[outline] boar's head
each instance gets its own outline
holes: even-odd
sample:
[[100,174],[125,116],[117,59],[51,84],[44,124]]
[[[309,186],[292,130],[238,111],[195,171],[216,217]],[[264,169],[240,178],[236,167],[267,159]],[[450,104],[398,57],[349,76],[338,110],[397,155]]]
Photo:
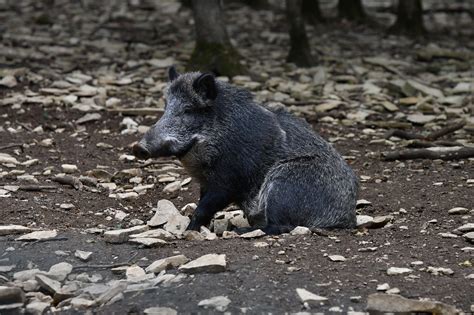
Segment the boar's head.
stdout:
[[133,147],[133,152],[138,158],[145,159],[153,157],[173,156],[182,157],[201,139],[201,133],[205,128],[209,129],[215,117],[213,110],[214,104],[218,95],[218,85],[213,75],[209,73],[203,73],[193,72],[180,75],[173,66],[168,70],[169,80],[169,85],[166,94],[166,103],[164,113],[157,123],[152,126],[146,133],[142,139]]

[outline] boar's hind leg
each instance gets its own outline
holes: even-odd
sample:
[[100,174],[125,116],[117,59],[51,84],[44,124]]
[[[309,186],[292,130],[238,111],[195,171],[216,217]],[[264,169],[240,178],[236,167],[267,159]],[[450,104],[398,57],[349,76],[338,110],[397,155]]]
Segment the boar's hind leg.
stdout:
[[259,210],[264,211],[268,232],[284,232],[292,227],[303,226],[310,228],[349,228],[355,226],[355,208],[357,184],[352,171],[342,164],[338,165],[334,162],[330,165],[325,163],[324,159],[307,157],[277,164],[270,170],[260,191],[259,200]]
[[231,201],[230,195],[226,191],[207,189],[205,192],[201,190],[201,198],[197,207],[193,215],[190,223],[187,230],[199,230],[202,225],[208,225],[213,217],[215,213],[225,208]]

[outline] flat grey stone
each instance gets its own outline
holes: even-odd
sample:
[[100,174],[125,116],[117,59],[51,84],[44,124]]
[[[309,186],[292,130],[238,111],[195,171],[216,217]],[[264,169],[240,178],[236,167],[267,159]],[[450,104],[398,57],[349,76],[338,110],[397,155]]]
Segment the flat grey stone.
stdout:
[[47,273],[38,269],[28,269],[26,270],[20,271],[13,274],[13,279],[16,280],[23,282],[29,280],[34,280],[36,275],[39,274],[43,274]]
[[328,257],[331,261],[336,262],[341,262],[346,261],[346,258],[341,255],[329,255]]
[[413,123],[418,124],[425,124],[430,122],[437,118],[436,117],[435,115],[434,115],[414,114],[412,114],[407,116],[407,120]]
[[214,233],[218,234],[216,235],[221,235],[226,231],[229,229],[229,219],[224,218],[222,219],[214,219]]
[[3,265],[5,266],[0,266],[0,273],[6,273],[12,271],[15,267],[16,269],[16,265]]
[[450,268],[438,267],[429,266],[426,271],[433,274],[434,275],[450,275],[454,274],[454,271],[451,269]]
[[226,296],[216,296],[209,299],[207,299],[203,300],[198,303],[198,306],[203,307],[207,309],[213,309],[220,312],[224,312],[227,310],[228,306],[231,302],[231,300]]
[[126,281],[121,281],[116,284],[109,289],[101,295],[95,300],[97,304],[102,305],[108,302],[115,297],[125,291],[128,285]]
[[326,301],[329,300],[325,297],[317,295],[305,289],[301,288],[297,288],[296,291],[298,296],[303,303],[310,302],[319,302]]
[[425,85],[413,80],[407,80],[406,83],[407,85],[416,90],[423,93],[423,94],[433,96],[433,97],[442,99],[444,96],[441,90],[431,87]]
[[4,226],[0,226],[0,236],[2,236],[16,234],[26,233],[31,231],[31,229],[27,227],[20,225],[2,225]]
[[226,255],[224,254],[218,255],[220,254],[207,254],[196,259],[186,264],[179,267],[179,270],[183,272],[192,274],[195,273],[215,273],[222,272],[226,270]]
[[56,237],[57,235],[57,231],[55,230],[48,230],[46,231],[37,231],[26,234],[15,239],[18,241],[33,241],[51,239]]
[[84,251],[80,250],[76,250],[74,254],[74,256],[83,261],[88,261],[93,253],[93,252]]
[[[202,225],[200,229],[200,234],[205,238],[203,239],[207,240],[211,241],[217,239],[217,235],[209,230],[207,227],[203,226]],[[190,231],[186,231],[186,233],[188,232]]]
[[177,256],[173,256],[161,259],[156,261],[151,264],[145,269],[147,273],[153,272],[154,273],[158,273],[164,270],[178,267],[188,262],[189,262],[189,258],[183,255],[175,255]]
[[129,237],[129,235],[141,233],[149,229],[149,226],[145,225],[140,225],[142,226],[136,226],[129,228],[125,229],[121,229],[108,231],[104,233],[104,239],[106,242],[113,243],[123,243],[128,241]]
[[256,229],[256,230],[242,234],[239,236],[242,238],[247,238],[245,239],[253,238],[257,238],[262,237],[266,235],[267,234],[260,229]]
[[155,227],[163,225],[168,222],[168,221],[171,217],[176,215],[180,215],[180,213],[177,208],[176,208],[172,202],[166,199],[163,199],[158,201],[156,210],[154,215],[146,224],[152,227]]
[[11,303],[13,304],[8,304],[4,305],[0,304],[0,314],[12,315],[15,314],[21,314],[22,309],[24,305],[24,303]]
[[409,273],[413,272],[413,270],[409,268],[408,268],[391,267],[387,269],[387,274],[390,275],[397,275]]
[[177,311],[171,308],[167,307],[152,307],[144,310],[144,314],[147,315],[177,315],[178,313]]
[[465,233],[470,232],[474,232],[474,223],[467,223],[461,226],[456,229],[455,228],[455,232]]
[[374,219],[372,216],[364,215],[357,215],[356,218],[356,225],[359,229],[360,228],[366,227],[372,224]]
[[460,215],[469,213],[469,209],[462,207],[455,207],[448,210],[448,214],[455,215]]
[[290,235],[307,235],[311,234],[311,230],[309,228],[302,226],[296,226],[290,233]]
[[76,309],[84,309],[92,307],[96,305],[96,304],[95,300],[90,300],[83,297],[74,297],[69,302],[72,307]]
[[366,310],[370,312],[393,313],[431,313],[447,315],[453,315],[458,314],[458,310],[453,306],[445,304],[440,302],[434,301],[408,299],[398,295],[378,293],[368,295]]
[[68,275],[72,272],[73,266],[70,264],[65,262],[61,262],[50,267],[50,269],[46,274],[46,276],[54,280],[60,281],[64,281]]
[[201,232],[195,231],[191,231],[187,230],[189,231],[185,231],[185,233],[183,233],[184,239],[188,240],[189,241],[201,241],[205,240],[205,236],[200,233]]
[[24,303],[25,301],[25,295],[23,291],[18,287],[17,287],[0,286],[0,305],[12,304],[17,303]]
[[161,247],[169,243],[161,239],[156,238],[152,238],[148,237],[149,238],[133,238],[129,239],[129,242],[132,243],[142,245],[146,247]]
[[469,232],[465,234],[462,236],[469,242],[474,243],[474,232]]
[[44,275],[36,275],[35,279],[37,280],[41,288],[48,292],[49,294],[54,295],[55,293],[60,291],[61,286],[60,282],[52,279]]
[[88,113],[86,114],[80,118],[76,120],[77,125],[78,124],[82,124],[101,119],[101,114],[97,113]]
[[163,229],[159,228],[160,229],[154,229],[150,230],[137,234],[133,234],[128,237],[132,238],[156,238],[161,239],[167,241],[177,239],[174,235],[167,231]]
[[51,306],[51,304],[46,302],[36,301],[34,301],[26,305],[26,310],[29,315],[41,315],[45,313],[45,310]]
[[146,274],[144,269],[139,266],[134,265],[132,266],[131,266],[126,269],[126,276],[127,280],[132,281],[136,281],[143,278]]
[[188,226],[190,222],[190,221],[189,217],[178,214],[179,215],[172,216],[168,219],[167,223],[164,225],[164,229],[169,232],[173,234],[178,236],[182,236]]

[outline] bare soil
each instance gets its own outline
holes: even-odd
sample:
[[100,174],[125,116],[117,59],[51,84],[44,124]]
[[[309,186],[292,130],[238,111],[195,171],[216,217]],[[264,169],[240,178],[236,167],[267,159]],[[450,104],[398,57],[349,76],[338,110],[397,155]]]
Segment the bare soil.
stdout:
[[[116,200],[104,191],[96,193],[61,185],[51,180],[54,174],[60,173],[62,164],[76,164],[81,174],[101,166],[110,172],[143,166],[139,161],[119,161],[120,154],[130,154],[130,145],[140,138],[139,134],[121,135],[123,116],[102,110],[100,120],[85,124],[82,132],[74,122],[85,113],[62,106],[43,106],[39,104],[21,105],[21,111],[11,106],[0,106],[0,124],[5,130],[0,133],[0,147],[15,143],[23,146],[0,150],[21,160],[38,159],[39,163],[23,169],[29,174],[37,174],[38,185],[52,185],[56,189],[49,191],[17,191],[11,198],[0,198],[0,224],[20,224],[40,228],[56,229],[68,240],[21,245],[11,236],[0,238],[1,259],[6,257],[22,271],[32,262],[41,269],[48,269],[52,264],[64,261],[77,265],[82,264],[71,255],[65,258],[54,255],[56,250],[71,251],[77,249],[93,251],[94,255],[88,264],[107,264],[126,261],[137,252],[134,262],[145,267],[156,259],[181,253],[192,259],[208,253],[227,254],[228,271],[216,274],[200,274],[189,277],[177,284],[126,294],[124,299],[93,312],[97,314],[140,314],[145,308],[153,306],[169,306],[183,313],[197,312],[198,301],[219,295],[227,295],[232,301],[228,310],[237,313],[245,309],[252,314],[267,312],[277,313],[302,311],[303,305],[296,295],[295,288],[303,288],[328,298],[328,302],[312,307],[314,311],[327,311],[334,305],[346,310],[364,311],[367,295],[377,292],[376,286],[383,283],[398,288],[403,296],[411,298],[427,298],[454,305],[466,312],[471,311],[474,300],[474,281],[465,278],[473,272],[473,252],[461,249],[470,246],[463,238],[444,238],[437,233],[452,231],[463,224],[473,221],[473,215],[449,215],[448,210],[454,207],[473,208],[473,186],[465,182],[474,177],[474,164],[472,160],[450,161],[426,160],[383,162],[379,154],[389,149],[385,144],[371,142],[373,136],[364,132],[368,125],[355,122],[351,125],[318,121],[317,117],[306,116],[312,123],[315,130],[326,138],[343,137],[333,144],[344,155],[361,179],[359,199],[369,200],[371,205],[358,209],[359,213],[373,216],[393,214],[394,219],[389,226],[381,229],[328,231],[327,235],[265,237],[257,240],[221,239],[213,241],[177,241],[158,249],[139,248],[129,244],[107,245],[99,235],[84,234],[84,230],[91,227],[112,228],[127,227],[131,219],[140,219],[146,222],[153,214],[152,208],[159,199],[169,199],[180,209],[185,204],[199,201],[199,186],[194,180],[177,195],[162,193],[165,183],[158,183],[151,172],[145,172],[144,182],[155,183],[155,188],[133,200]],[[168,22],[170,15],[163,13],[163,28],[154,30],[159,34],[142,39],[154,50],[169,46],[168,54],[179,51],[183,37],[190,41],[191,27],[184,23],[175,38],[165,32],[172,29]],[[10,59],[8,68],[21,67],[34,71],[47,73],[59,60]],[[12,92],[39,91],[47,82],[22,82],[13,89],[0,87],[0,99],[10,96]],[[68,62],[77,62],[77,68],[86,73],[104,65],[98,56],[97,64],[81,55],[64,56]],[[345,25],[319,26],[318,32],[326,35],[324,41],[337,41],[342,32],[353,32]],[[20,24],[42,31],[51,30],[26,18],[34,12],[11,13],[8,23],[17,17]],[[114,41],[124,44],[133,42],[134,32],[125,32],[119,22],[116,30],[109,24]],[[415,271],[409,276],[387,276],[388,267],[409,267],[412,261],[422,261],[424,265],[411,267]],[[137,86],[138,92],[125,100],[126,105],[139,107],[148,95],[147,90]],[[30,184],[19,180],[13,173],[0,177],[0,186]],[[358,35],[374,40],[382,40],[385,35],[359,26]],[[347,56],[370,55],[371,51],[362,44],[343,53]],[[452,268],[453,275],[434,275],[425,271],[428,266]],[[129,214],[125,221],[119,221],[108,215],[107,209],[119,209]],[[403,41],[392,54],[411,54],[411,42]],[[134,117],[143,125],[150,125],[160,117]],[[393,113],[382,112],[377,114],[379,121],[393,119]],[[332,262],[326,255],[344,255],[346,262]],[[37,144],[45,138],[52,138],[54,143],[52,147],[43,147]],[[331,111],[331,117],[345,116],[344,108]],[[93,270],[108,279],[116,277],[108,271]],[[72,203],[76,208],[62,211],[59,204]],[[257,248],[253,243],[263,241],[270,243],[269,247]],[[410,131],[425,132],[424,126],[414,125]],[[24,126],[20,132],[8,132],[6,128]],[[251,9],[239,7],[236,14],[245,14]],[[165,81],[165,73],[154,73],[155,78]],[[98,148],[97,143],[109,143],[113,148]],[[40,134],[31,130],[41,125],[45,131]],[[244,47],[252,47],[249,39],[240,41]],[[40,175],[50,166],[53,175]],[[135,8],[143,15],[149,14],[146,8]],[[68,29],[69,34],[81,37],[74,29]],[[275,21],[269,28],[281,30]],[[456,140],[457,136],[449,135],[444,140]],[[188,176],[184,170],[179,170],[182,179]],[[7,247],[15,247],[13,252],[3,252]],[[0,171],[9,172],[9,168],[1,166]],[[289,271],[287,267],[297,267],[298,271]],[[256,48],[251,52],[257,56],[260,51]],[[148,50],[141,58],[154,53]],[[125,56],[117,63],[122,67]],[[401,107],[400,112],[409,113],[407,109]],[[449,39],[439,36],[438,42]],[[181,13],[183,17],[189,17],[189,13]],[[99,21],[87,21],[95,25]],[[463,135],[472,141],[471,135]],[[351,297],[361,296],[359,301]],[[101,11],[94,7],[91,12]],[[3,45],[11,44],[5,39]]]

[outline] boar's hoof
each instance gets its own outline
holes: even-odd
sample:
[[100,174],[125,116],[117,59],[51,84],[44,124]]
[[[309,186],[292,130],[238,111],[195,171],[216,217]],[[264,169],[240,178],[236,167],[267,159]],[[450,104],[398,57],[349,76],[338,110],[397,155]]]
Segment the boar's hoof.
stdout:
[[133,153],[137,158],[142,159],[146,159],[150,158],[150,153],[144,146],[139,143],[138,143],[134,145],[132,149]]

